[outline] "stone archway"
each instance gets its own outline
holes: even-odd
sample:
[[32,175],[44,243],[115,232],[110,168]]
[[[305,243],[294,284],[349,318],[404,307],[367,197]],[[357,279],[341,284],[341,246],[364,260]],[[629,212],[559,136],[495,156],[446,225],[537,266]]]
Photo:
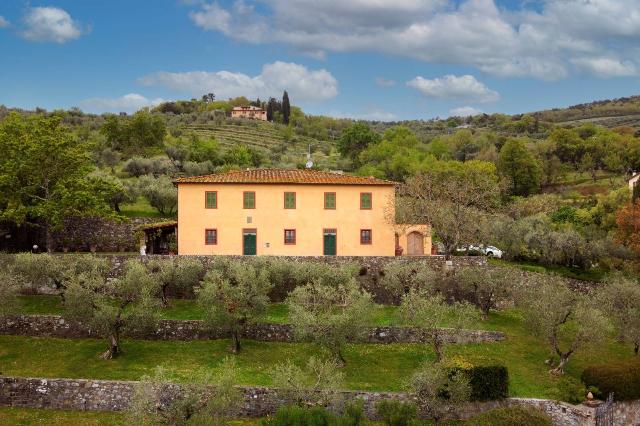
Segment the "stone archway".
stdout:
[[412,231],[414,232],[409,233],[407,237],[407,255],[424,255],[424,238],[423,234],[417,231]]

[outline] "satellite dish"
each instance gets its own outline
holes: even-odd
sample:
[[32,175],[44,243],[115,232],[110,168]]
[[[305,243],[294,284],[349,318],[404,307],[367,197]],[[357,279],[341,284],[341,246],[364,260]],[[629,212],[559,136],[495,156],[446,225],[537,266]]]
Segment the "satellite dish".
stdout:
[[306,163],[306,168],[309,169],[313,167],[313,161],[309,160]]

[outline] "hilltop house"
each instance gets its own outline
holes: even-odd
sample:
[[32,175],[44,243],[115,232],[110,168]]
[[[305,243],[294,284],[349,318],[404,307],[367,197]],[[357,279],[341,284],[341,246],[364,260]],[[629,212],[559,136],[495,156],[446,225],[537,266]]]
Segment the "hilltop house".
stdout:
[[267,115],[266,110],[258,107],[252,106],[237,106],[232,108],[231,114],[232,118],[241,118],[256,119],[260,120],[267,121]]
[[175,183],[178,189],[178,254],[183,255],[274,255],[307,256],[333,255],[344,256],[392,256],[397,254],[422,255],[431,253],[431,239],[429,225],[398,225],[394,223],[395,209],[395,183],[371,177],[362,177],[305,169],[249,169],[240,171],[231,171],[202,176],[178,178]]

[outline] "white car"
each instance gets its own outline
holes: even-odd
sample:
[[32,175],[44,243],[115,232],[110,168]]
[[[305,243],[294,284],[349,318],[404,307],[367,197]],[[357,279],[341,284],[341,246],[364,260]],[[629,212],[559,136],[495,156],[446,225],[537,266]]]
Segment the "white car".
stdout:
[[458,251],[472,251],[480,253],[485,255],[489,257],[502,258],[504,252],[498,248],[494,246],[477,246],[471,245],[464,249],[458,249]]

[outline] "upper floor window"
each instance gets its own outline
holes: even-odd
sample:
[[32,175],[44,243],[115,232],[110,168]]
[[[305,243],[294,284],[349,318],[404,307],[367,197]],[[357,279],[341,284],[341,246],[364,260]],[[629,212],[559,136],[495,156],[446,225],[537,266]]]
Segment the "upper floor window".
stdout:
[[217,191],[209,191],[205,192],[205,207],[208,209],[217,209]]
[[285,192],[284,195],[284,208],[287,209],[295,209],[296,207],[296,193],[294,192]]
[[364,245],[367,245],[372,244],[372,230],[370,229],[361,229],[360,232],[360,243]]
[[360,209],[371,209],[372,207],[372,193],[367,192],[365,193],[360,193]]
[[206,229],[205,232],[205,244],[208,245],[216,245],[217,243],[217,229]]
[[243,194],[243,208],[246,209],[255,209],[256,199],[255,192],[253,191],[245,191]]
[[325,192],[324,195],[324,208],[327,209],[336,209],[336,193],[334,192]]

